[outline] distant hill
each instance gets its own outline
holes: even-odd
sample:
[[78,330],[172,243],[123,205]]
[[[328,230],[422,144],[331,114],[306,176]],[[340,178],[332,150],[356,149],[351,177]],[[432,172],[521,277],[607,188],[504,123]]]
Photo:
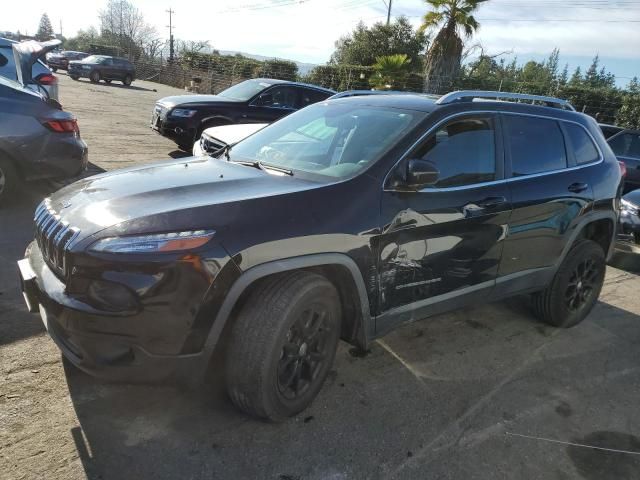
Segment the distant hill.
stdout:
[[[261,61],[273,59],[278,57],[273,57],[251,54],[243,52],[233,51],[218,50],[220,54],[227,55],[233,55],[240,54],[246,57]],[[298,66],[298,70],[300,75],[306,75],[312,69],[318,65],[316,64],[300,62],[295,60],[278,58],[278,59],[292,61]]]

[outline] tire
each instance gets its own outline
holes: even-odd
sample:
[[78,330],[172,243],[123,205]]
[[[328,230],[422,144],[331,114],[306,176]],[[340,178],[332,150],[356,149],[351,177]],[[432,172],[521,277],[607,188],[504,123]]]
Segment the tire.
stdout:
[[69,75],[72,80],[78,81],[79,79],[80,78],[76,75]]
[[606,267],[605,256],[601,246],[593,241],[584,239],[577,242],[566,256],[551,283],[546,289],[533,295],[533,305],[535,313],[542,321],[556,327],[567,328],[577,325],[588,315],[597,301],[603,285]]
[[99,72],[97,71],[92,71],[90,74],[89,78],[92,83],[99,83],[101,79],[101,76]]
[[131,75],[126,75],[123,79],[122,81],[123,85],[128,86],[130,86],[133,80]]
[[322,387],[334,359],[340,332],[341,312],[339,296],[334,286],[323,276],[306,272],[295,272],[262,281],[249,295],[233,326],[225,361],[225,373],[227,390],[232,401],[241,410],[250,415],[273,421],[281,421],[302,411],[310,405]]
[[14,167],[9,161],[0,158],[0,206],[4,206],[12,199],[15,194],[18,184],[20,180]]
[[111,84],[112,80],[110,79],[106,79],[104,80],[106,84]]
[[57,67],[50,67],[52,71],[52,72],[56,73],[57,71]]

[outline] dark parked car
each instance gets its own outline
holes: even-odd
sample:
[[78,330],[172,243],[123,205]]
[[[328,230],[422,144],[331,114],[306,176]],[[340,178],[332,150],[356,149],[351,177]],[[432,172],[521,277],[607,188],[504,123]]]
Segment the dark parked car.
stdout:
[[149,379],[174,373],[180,377],[204,371],[217,345],[224,345],[224,367],[229,395],[238,408],[256,416],[279,420],[305,409],[319,392],[332,364],[339,338],[363,349],[399,325],[456,308],[531,292],[538,317],[556,327],[571,327],[584,319],[598,299],[615,234],[621,170],[595,121],[561,100],[495,92],[493,98],[541,101],[547,106],[501,101],[474,102],[476,92],[455,92],[436,100],[418,95],[380,95],[338,99],[306,107],[221,150],[219,159],[206,156],[104,174],[80,181],[45,199],[35,212],[36,238],[19,264],[28,309],[41,314],[52,338],[71,362],[93,375]]
[[[18,77],[21,83],[0,77],[0,203],[5,204],[23,181],[47,178],[60,179],[74,177],[87,167],[87,147],[81,138],[76,119],[72,114],[65,112],[57,101],[48,97],[46,92],[39,93],[25,87],[31,82],[32,68],[37,57],[28,52],[17,57],[19,66]],[[47,47],[41,47],[43,54]],[[34,49],[39,45],[34,42]]]
[[64,51],[54,52],[50,52],[46,57],[46,62],[49,67],[56,73],[57,69],[67,70],[69,62],[72,61],[81,60],[89,56],[90,54],[82,52],[72,51]]
[[640,188],[625,194],[621,201],[619,222],[618,235],[618,242],[617,246],[619,250],[635,253],[640,253]]
[[599,124],[599,126],[603,133],[606,139],[608,139],[614,135],[624,130],[624,128],[618,126],[606,124]]
[[624,163],[626,168],[625,185],[625,191],[633,190],[640,187],[640,131],[634,130],[622,130],[608,139],[607,142],[620,162]]
[[81,77],[89,78],[91,82],[97,83],[103,80],[107,83],[111,83],[114,80],[120,81],[125,85],[129,86],[135,78],[135,68],[128,60],[123,58],[100,55],[92,55],[79,61],[69,61],[68,75],[74,80],[78,80]]
[[199,139],[204,130],[211,127],[239,123],[270,123],[308,105],[324,100],[336,92],[312,85],[271,79],[254,79],[239,83],[215,95],[184,95],[165,97],[157,102],[151,117],[151,127],[162,135],[175,141],[181,149],[190,152],[195,141]]

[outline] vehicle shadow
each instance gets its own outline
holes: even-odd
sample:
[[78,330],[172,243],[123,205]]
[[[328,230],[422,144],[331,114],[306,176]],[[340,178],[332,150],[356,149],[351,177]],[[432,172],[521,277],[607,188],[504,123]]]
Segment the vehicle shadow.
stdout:
[[172,151],[168,154],[171,158],[176,159],[190,157],[194,156],[192,154],[192,153],[187,152],[177,149]]
[[10,203],[0,208],[0,273],[0,345],[7,344],[43,332],[43,327],[40,318],[27,312],[19,286],[18,273],[16,262],[24,256],[25,247],[33,240],[33,214],[36,207],[41,200],[53,191],[53,187],[49,184],[44,182],[34,182],[26,185]]
[[120,88],[124,89],[141,91],[150,92],[157,92],[157,89],[151,89],[134,85],[127,86],[116,80],[112,81],[112,83],[107,83],[103,80],[97,83],[90,82],[88,79],[80,78],[76,81],[80,82],[87,83],[94,86],[101,87]]
[[[71,366],[65,367],[70,394],[80,426],[71,432],[88,478],[154,478],[272,478],[276,479],[365,478],[388,478],[407,462],[415,462],[415,469],[424,468],[414,456],[414,451],[424,456],[426,465],[430,450],[426,447],[456,425],[462,437],[438,448],[438,460],[429,466],[433,478],[465,478],[464,472],[477,471],[479,478],[492,478],[492,465],[513,465],[537,470],[519,478],[545,478],[546,452],[530,448],[528,443],[516,443],[507,448],[481,444],[477,449],[475,432],[495,423],[518,430],[521,411],[547,415],[540,407],[549,404],[553,418],[528,418],[535,426],[542,419],[548,428],[566,428],[566,417],[553,413],[558,401],[554,388],[556,382],[566,391],[573,383],[585,389],[596,364],[599,373],[604,360],[613,354],[606,347],[612,336],[603,329],[624,331],[628,340],[638,341],[640,333],[630,330],[640,319],[636,314],[605,304],[597,304],[596,316],[607,320],[596,325],[591,320],[572,330],[557,330],[532,320],[526,307],[512,301],[458,311],[411,324],[376,342],[365,356],[341,344],[333,370],[318,398],[308,410],[280,425],[257,421],[237,412],[226,396],[220,364],[213,364],[205,385],[191,389],[175,385],[137,385],[105,383],[88,376]],[[607,367],[622,370],[637,369],[635,355],[612,345],[618,359]],[[467,454],[459,451],[466,435],[474,439]],[[585,431],[607,418],[596,418],[579,425]],[[425,478],[416,469],[395,478]],[[609,396],[607,381],[598,384],[598,394]],[[589,404],[573,404],[576,414],[582,408],[591,416]],[[570,470],[572,457],[567,453],[559,460]],[[486,437],[487,443],[503,435],[502,429]],[[518,478],[518,472],[504,472],[504,478]],[[567,375],[558,379],[552,376],[566,369]],[[546,347],[545,355],[536,354]]]

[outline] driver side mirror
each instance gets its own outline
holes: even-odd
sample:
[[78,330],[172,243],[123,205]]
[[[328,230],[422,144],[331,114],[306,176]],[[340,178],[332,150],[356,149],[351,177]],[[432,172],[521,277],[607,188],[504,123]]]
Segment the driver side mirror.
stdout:
[[407,162],[406,179],[406,185],[409,189],[417,191],[426,186],[434,185],[439,180],[439,172],[434,165],[430,162],[418,159],[412,159]]

